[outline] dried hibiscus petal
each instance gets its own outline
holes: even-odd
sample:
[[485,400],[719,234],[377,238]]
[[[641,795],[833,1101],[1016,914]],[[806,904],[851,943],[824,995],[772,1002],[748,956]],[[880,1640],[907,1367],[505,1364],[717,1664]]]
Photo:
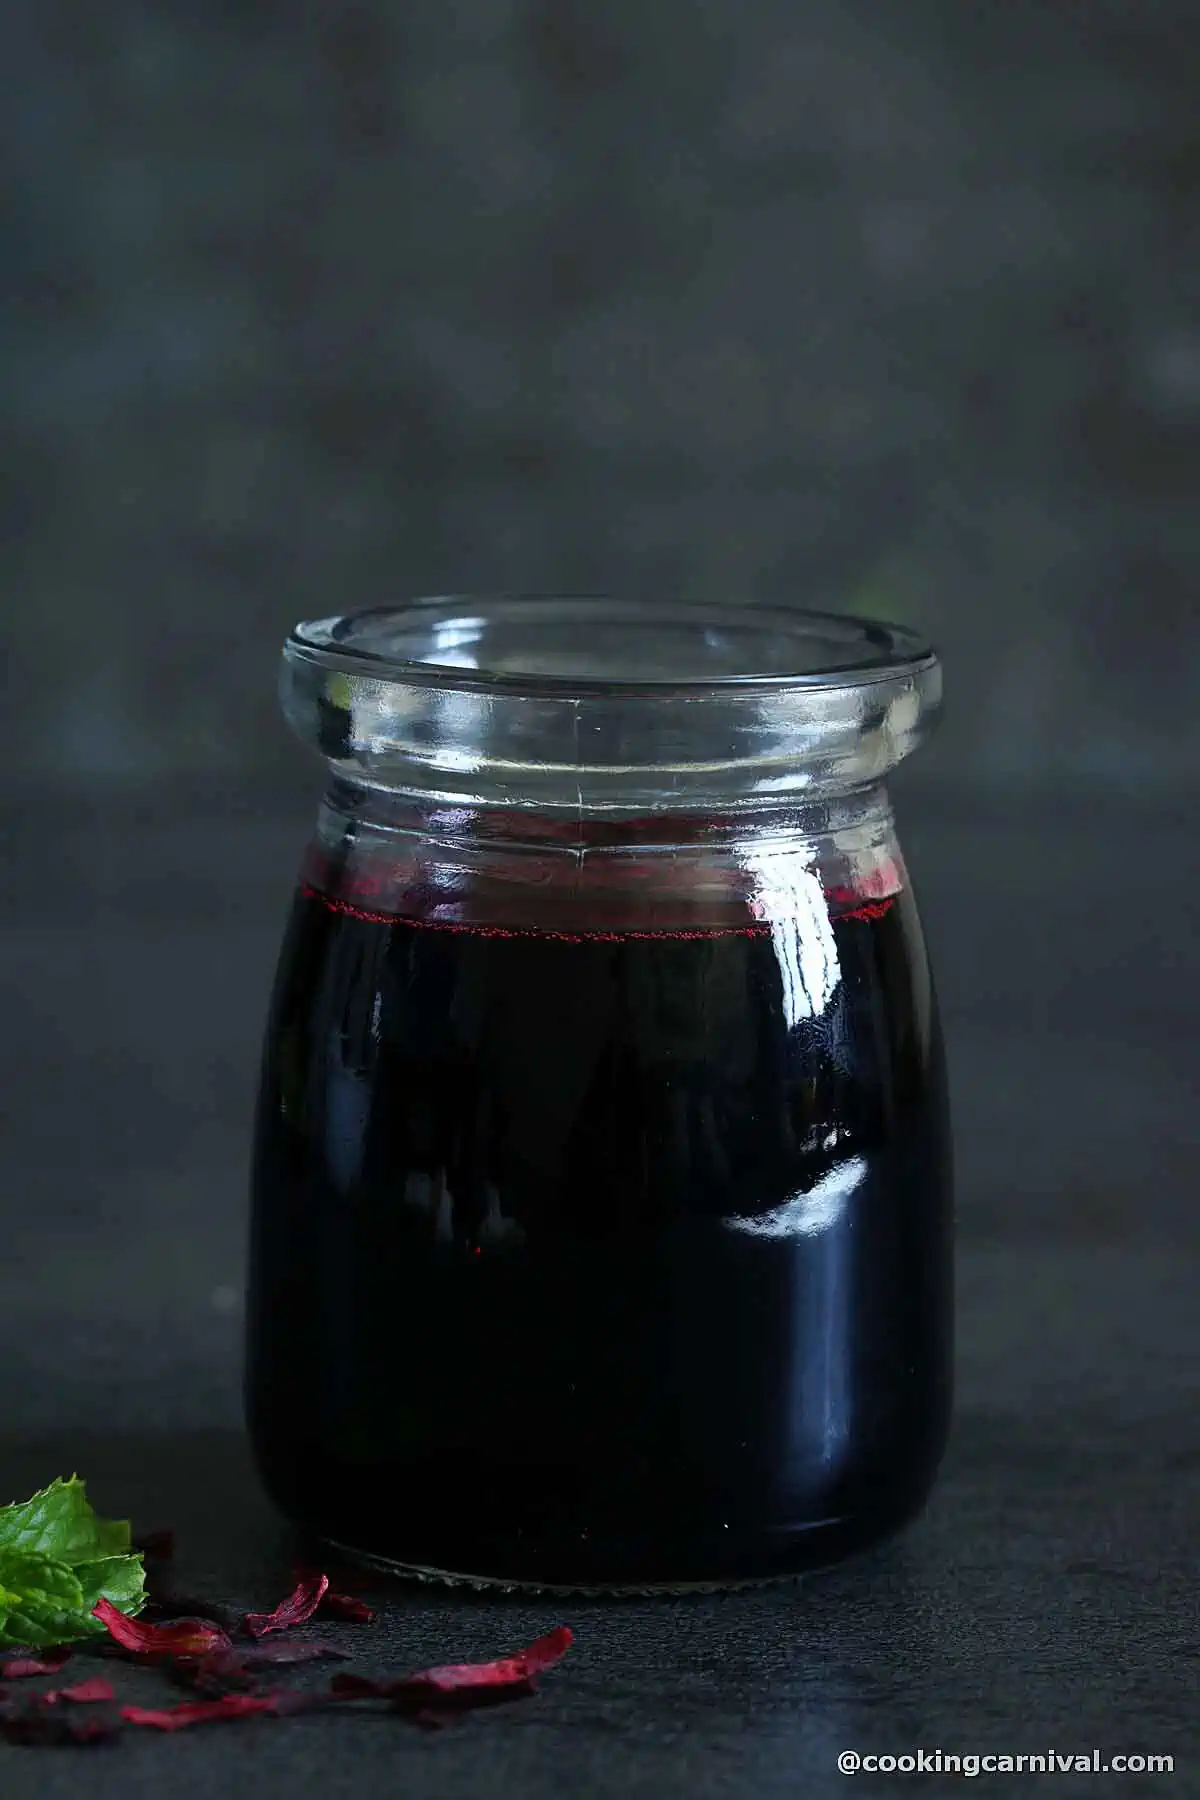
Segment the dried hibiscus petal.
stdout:
[[233,1663],[227,1668],[218,1668],[216,1658],[188,1659],[166,1659],[161,1665],[168,1680],[175,1686],[184,1690],[193,1698],[216,1699],[238,1691],[257,1691],[258,1681],[254,1674]]
[[223,1666],[231,1666],[235,1663],[242,1668],[251,1670],[270,1665],[289,1665],[329,1659],[348,1660],[350,1653],[335,1646],[322,1642],[293,1642],[283,1641],[274,1644],[258,1643],[250,1647],[239,1647],[232,1652],[207,1660]]
[[514,1655],[483,1662],[436,1666],[400,1678],[381,1681],[349,1673],[334,1676],[330,1692],[342,1699],[383,1698],[399,1707],[425,1709],[438,1705],[478,1705],[503,1697],[515,1698],[532,1691],[534,1678],[559,1661],[574,1639],[569,1627],[558,1627]]
[[331,1697],[338,1700],[383,1699],[398,1711],[402,1711],[422,1724],[440,1724],[439,1711],[472,1709],[528,1696],[534,1692],[533,1683],[525,1677],[500,1684],[490,1681],[443,1690],[430,1687],[419,1679],[408,1677],[380,1680],[347,1673],[334,1676],[330,1689]]
[[115,1736],[118,1728],[116,1718],[107,1704],[98,1712],[94,1703],[111,1703],[114,1697],[112,1686],[99,1677],[85,1680],[72,1686],[25,1697],[19,1702],[5,1703],[0,1709],[0,1730],[8,1741],[28,1745],[102,1742]]
[[23,1651],[0,1663],[0,1680],[15,1680],[44,1675],[56,1674],[70,1658],[72,1653],[68,1646],[60,1646],[52,1649]]
[[197,1616],[217,1624],[229,1635],[236,1627],[235,1621],[227,1610],[207,1599],[159,1586],[148,1572],[148,1603],[145,1613],[141,1616],[144,1620],[151,1617],[160,1622],[165,1614],[169,1620]]
[[332,1659],[348,1659],[349,1653],[331,1645],[319,1642],[307,1643],[281,1642],[243,1646],[198,1659],[173,1659],[167,1672],[176,1683],[204,1697],[214,1698],[255,1685],[257,1671],[266,1667],[287,1666]]
[[288,1629],[306,1622],[313,1616],[328,1590],[328,1576],[322,1573],[302,1580],[291,1595],[283,1601],[270,1614],[250,1613],[245,1616],[244,1625],[249,1635],[259,1638],[269,1633]]
[[514,1655],[483,1662],[436,1666],[407,1677],[407,1685],[425,1689],[441,1695],[485,1688],[499,1688],[524,1685],[559,1661],[573,1642],[573,1634],[567,1626],[559,1626]]
[[231,1639],[218,1625],[201,1618],[182,1618],[160,1624],[148,1623],[130,1618],[120,1612],[107,1598],[102,1598],[93,1609],[93,1614],[105,1624],[112,1638],[127,1651],[154,1657],[202,1656],[232,1648]]
[[[352,1570],[344,1570],[337,1573],[339,1588],[328,1587],[319,1606],[319,1614],[359,1623],[371,1623],[375,1617],[375,1611],[351,1590],[361,1585],[364,1577]],[[299,1563],[293,1568],[296,1581],[319,1580],[322,1572],[313,1565]]]
[[320,1613],[349,1622],[371,1623],[375,1616],[373,1609],[363,1601],[354,1596],[339,1592],[327,1591],[321,1603]]
[[46,1692],[37,1697],[41,1705],[53,1705],[64,1701],[76,1704],[84,1704],[114,1701],[114,1690],[106,1678],[92,1677],[67,1687]]
[[34,1705],[0,1715],[0,1731],[9,1742],[25,1745],[46,1745],[70,1743],[93,1744],[110,1740],[118,1734],[120,1724],[111,1708],[66,1709]]
[[350,1672],[336,1674],[331,1681],[331,1694],[342,1699],[391,1698],[397,1689],[403,1685],[402,1681],[374,1679]]
[[149,1708],[126,1704],[120,1708],[120,1716],[126,1723],[170,1732],[200,1724],[264,1714],[277,1714],[294,1709],[290,1702],[303,1698],[280,1693],[266,1695],[232,1694],[220,1698],[184,1702],[165,1708]]

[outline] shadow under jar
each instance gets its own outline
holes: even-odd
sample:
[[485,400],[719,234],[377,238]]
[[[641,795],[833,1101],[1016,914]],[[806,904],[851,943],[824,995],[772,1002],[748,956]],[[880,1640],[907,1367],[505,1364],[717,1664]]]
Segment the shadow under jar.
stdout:
[[292,1520],[338,1546],[410,1571],[512,1586],[647,1590],[770,1578],[828,1562],[885,1535],[921,1506],[943,1448],[951,1393],[951,1183],[942,1050],[931,978],[883,779],[928,730],[941,691],[937,658],[910,632],[865,621],[784,610],[494,598],[437,600],[299,625],[284,648],[283,705],[292,726],[325,757],[331,775],[289,923],[268,1022],[256,1132],[247,1380],[249,1426],[267,1489]]

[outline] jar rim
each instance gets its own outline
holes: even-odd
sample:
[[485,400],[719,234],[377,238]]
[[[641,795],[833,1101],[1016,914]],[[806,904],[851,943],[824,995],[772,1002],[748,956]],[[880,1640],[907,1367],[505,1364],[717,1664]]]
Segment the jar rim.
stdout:
[[[552,698],[646,696],[691,698],[839,689],[910,679],[937,666],[937,654],[925,638],[907,626],[849,614],[758,603],[728,604],[670,600],[637,601],[602,595],[498,594],[433,596],[296,623],[286,642],[285,656],[331,671],[419,687]],[[597,633],[625,633],[618,656],[564,640],[565,632],[590,630],[593,642]],[[651,632],[663,638],[655,656],[645,642]],[[560,640],[549,652],[544,641],[548,631]]]
[[435,598],[299,623],[284,644],[281,701],[292,728],[343,777],[447,803],[630,813],[740,808],[849,789],[879,780],[927,735],[941,699],[941,663],[926,641],[907,628],[844,615],[761,606],[499,596]]

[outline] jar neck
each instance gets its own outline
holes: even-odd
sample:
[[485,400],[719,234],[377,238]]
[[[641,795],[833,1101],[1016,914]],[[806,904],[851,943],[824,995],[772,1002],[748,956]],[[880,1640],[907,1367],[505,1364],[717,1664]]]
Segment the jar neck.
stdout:
[[710,807],[697,812],[568,808],[517,808],[496,804],[452,805],[337,776],[330,781],[321,804],[317,834],[326,844],[351,838],[385,844],[390,836],[415,836],[436,841],[519,846],[548,853],[708,850],[753,842],[766,844],[802,841],[814,845],[826,840],[894,841],[894,821],[887,785],[882,781],[825,797],[725,809]]
[[879,786],[827,801],[734,814],[557,815],[503,808],[450,808],[337,781],[326,795],[302,877],[304,889],[342,913],[439,925],[576,932],[757,929],[794,913],[890,905],[907,884],[885,790]]

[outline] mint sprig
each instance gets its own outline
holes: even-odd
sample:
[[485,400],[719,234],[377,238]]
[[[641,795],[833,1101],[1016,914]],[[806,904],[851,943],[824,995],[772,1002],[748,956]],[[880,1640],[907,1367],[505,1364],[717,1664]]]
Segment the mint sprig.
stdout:
[[91,1614],[100,1597],[106,1597],[122,1612],[134,1614],[145,1604],[144,1573],[141,1556],[133,1551],[129,1522],[101,1520],[87,1501],[85,1484],[75,1477],[57,1480],[29,1500],[0,1508],[0,1649],[19,1644],[40,1647],[104,1633],[105,1626]]

